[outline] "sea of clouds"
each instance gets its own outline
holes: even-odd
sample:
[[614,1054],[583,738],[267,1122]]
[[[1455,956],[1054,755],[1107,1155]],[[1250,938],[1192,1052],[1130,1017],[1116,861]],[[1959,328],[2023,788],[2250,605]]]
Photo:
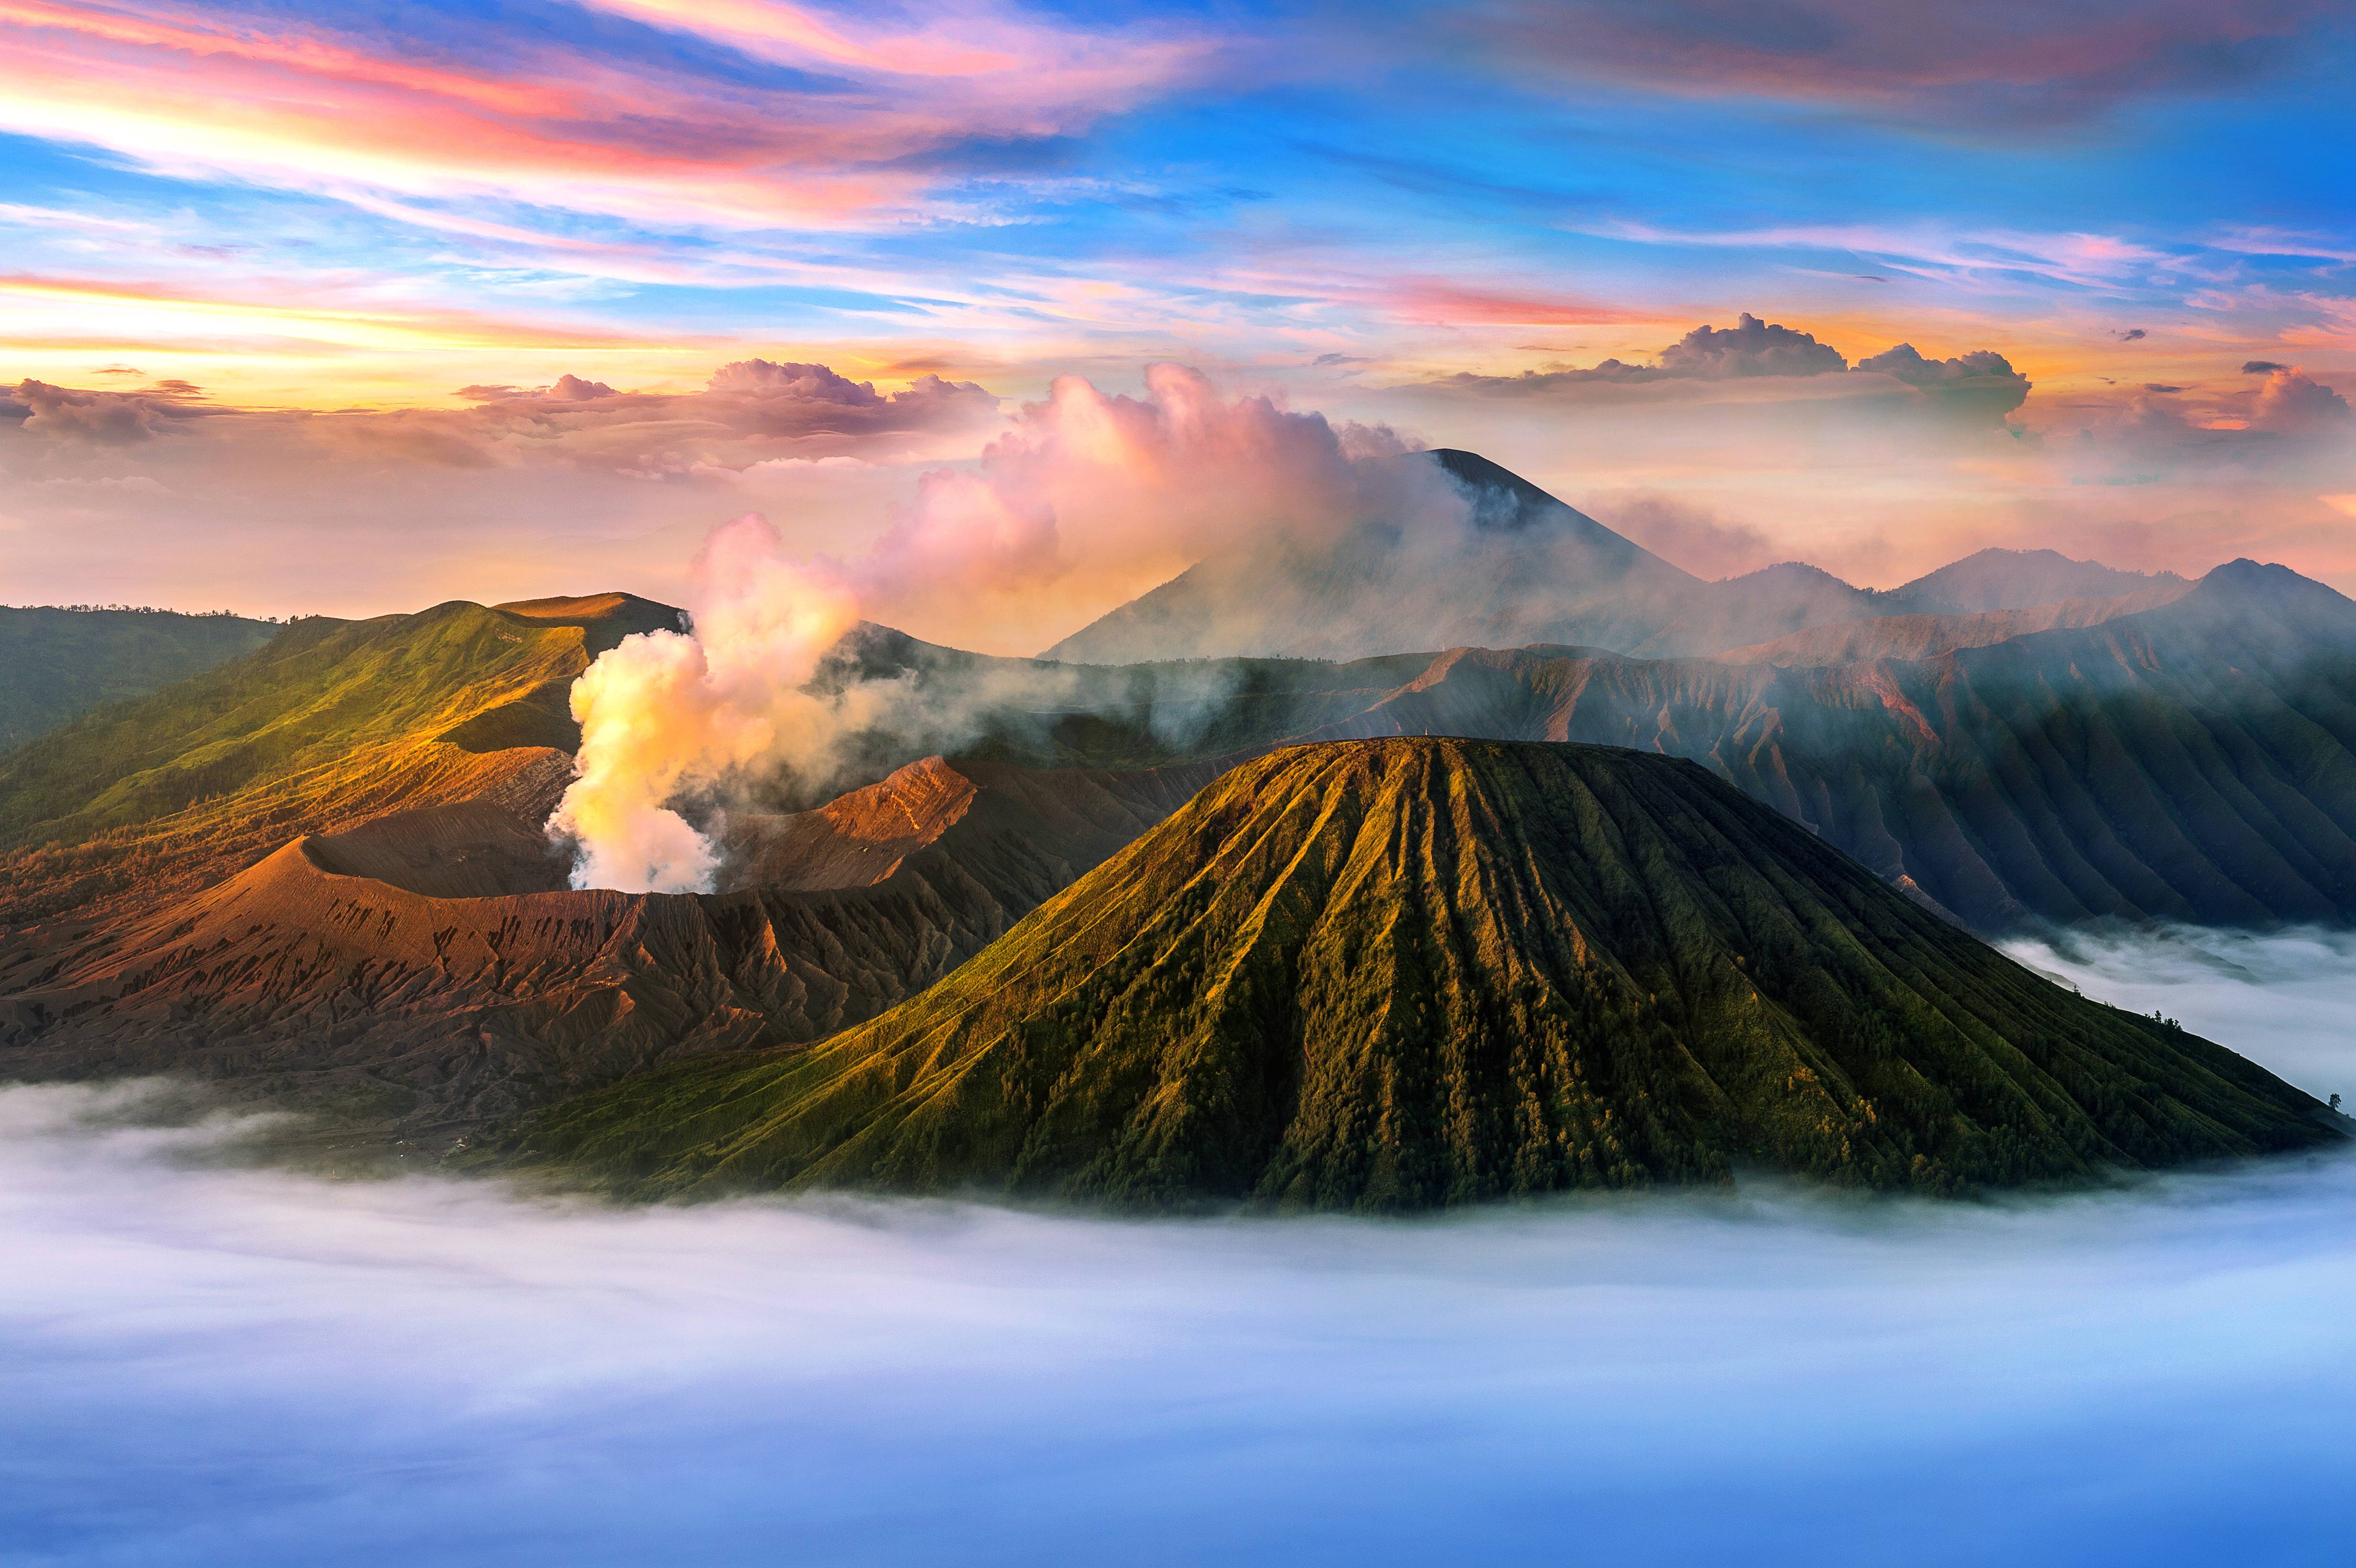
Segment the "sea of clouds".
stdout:
[[[224,1116],[157,1126],[155,1089],[39,1086],[0,1090],[0,1561],[10,1564],[1507,1563],[2347,1563],[2356,1525],[2356,1157],[2166,1178],[2098,1196],[1974,1206],[1835,1201],[1770,1186],[1736,1196],[1505,1208],[1419,1222],[1271,1220],[1137,1223],[950,1205],[756,1202],[625,1211],[431,1177],[340,1181],[240,1157],[256,1127]],[[2323,1091],[2346,1060],[2356,957],[2344,940],[2299,936],[2097,944],[2026,955],[2120,1006],[2158,1007]]]

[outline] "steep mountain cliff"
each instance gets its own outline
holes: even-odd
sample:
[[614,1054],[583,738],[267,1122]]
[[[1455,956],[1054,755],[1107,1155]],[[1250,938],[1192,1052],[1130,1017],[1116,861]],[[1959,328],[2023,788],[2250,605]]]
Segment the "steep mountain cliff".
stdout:
[[1315,1209],[1400,1210],[1573,1189],[1720,1180],[1744,1160],[1839,1182],[1938,1192],[2296,1147],[2338,1138],[2313,1100],[2221,1047],[2062,990],[1911,903],[1864,868],[1688,763],[1609,748],[1395,739],[1290,749],[1240,767],[928,992],[818,1047],[706,1059],[635,1078],[530,1118],[511,1147],[643,1194],[775,1185],[1039,1193],[1155,1209],[1206,1198]]

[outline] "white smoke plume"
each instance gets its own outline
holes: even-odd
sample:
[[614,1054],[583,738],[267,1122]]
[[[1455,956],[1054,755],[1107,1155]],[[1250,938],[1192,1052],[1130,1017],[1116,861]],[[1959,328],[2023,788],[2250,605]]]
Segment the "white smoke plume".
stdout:
[[[1093,603],[1155,561],[1177,569],[1222,544],[1278,530],[1301,539],[1327,537],[1365,517],[1407,507],[1462,510],[1463,502],[1435,477],[1389,461],[1406,449],[1392,432],[1287,411],[1265,397],[1224,398],[1200,372],[1170,364],[1149,368],[1144,397],[1108,393],[1077,377],[1061,378],[971,469],[928,473],[909,512],[862,558],[792,560],[766,519],[750,513],[714,529],[695,564],[691,632],[636,635],[603,655],[573,687],[572,708],[584,731],[576,776],[549,827],[575,847],[574,886],[669,892],[710,890],[721,859],[713,841],[676,810],[680,795],[766,768],[789,766],[805,778],[825,779],[837,766],[845,737],[893,720],[917,700],[907,682],[886,678],[819,694],[807,688],[830,649],[865,615],[1070,630],[1074,604]],[[931,732],[955,734],[957,727],[936,692],[924,717]]]

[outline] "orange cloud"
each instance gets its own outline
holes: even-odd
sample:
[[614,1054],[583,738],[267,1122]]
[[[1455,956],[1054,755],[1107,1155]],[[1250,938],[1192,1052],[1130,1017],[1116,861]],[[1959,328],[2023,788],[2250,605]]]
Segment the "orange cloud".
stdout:
[[1657,311],[1633,311],[1565,295],[1497,291],[1428,279],[1411,281],[1391,292],[1383,303],[1397,318],[1419,324],[1449,324],[1582,325],[1634,323],[1657,319]]
[[[278,328],[289,334],[327,332],[351,343],[389,341],[436,347],[625,349],[650,346],[648,339],[604,328],[554,327],[490,318],[441,308],[410,312],[264,302],[206,295],[165,285],[0,274],[0,296],[43,302],[43,325],[70,325],[76,307],[94,313],[112,312],[207,326],[231,324],[246,328]],[[26,341],[45,341],[27,334]],[[13,334],[0,344],[16,341]]]

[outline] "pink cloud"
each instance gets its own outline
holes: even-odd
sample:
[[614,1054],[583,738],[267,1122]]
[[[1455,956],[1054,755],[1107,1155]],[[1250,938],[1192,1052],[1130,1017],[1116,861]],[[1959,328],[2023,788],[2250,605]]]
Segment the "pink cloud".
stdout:
[[2254,429],[2290,433],[2307,433],[2348,429],[2356,419],[2346,398],[2329,386],[2315,381],[2297,368],[2277,368],[2269,373],[2260,389],[2248,423]]
[[1458,283],[1438,279],[1413,279],[1383,292],[1378,303],[1397,319],[1416,323],[1502,325],[1599,325],[1649,320],[1652,315],[1560,293]]
[[854,78],[841,91],[817,92],[700,76],[658,59],[626,62],[538,38],[519,40],[492,66],[468,68],[429,58],[420,39],[349,33],[223,5],[195,12],[150,2],[102,9],[64,0],[0,0],[0,124],[46,137],[102,144],[161,168],[224,171],[326,188],[426,198],[492,195],[627,217],[664,216],[731,228],[852,227],[912,210],[928,181],[904,163],[973,137],[1037,138],[1069,133],[1202,66],[1206,49],[1174,35],[1133,36],[984,18],[985,48],[789,24],[805,13],[776,5],[625,6],[669,26],[762,30]]
[[172,427],[176,421],[213,411],[188,406],[198,390],[184,382],[170,382],[146,393],[67,389],[27,379],[17,385],[6,402],[0,402],[0,415],[13,409],[22,410],[20,428],[26,432],[64,441],[117,446],[145,441]]

